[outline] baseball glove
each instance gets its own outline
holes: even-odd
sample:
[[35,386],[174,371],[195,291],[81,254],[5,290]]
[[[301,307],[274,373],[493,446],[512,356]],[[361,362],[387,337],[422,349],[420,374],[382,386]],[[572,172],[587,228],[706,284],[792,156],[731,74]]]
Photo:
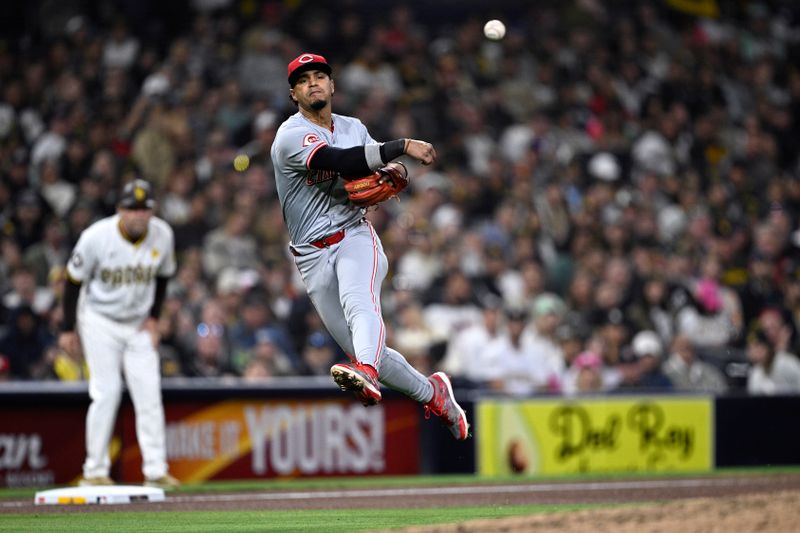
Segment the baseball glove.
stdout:
[[391,162],[368,176],[346,181],[345,188],[352,203],[360,207],[367,207],[376,205],[390,198],[395,197],[406,188],[409,182],[405,165],[399,162]]

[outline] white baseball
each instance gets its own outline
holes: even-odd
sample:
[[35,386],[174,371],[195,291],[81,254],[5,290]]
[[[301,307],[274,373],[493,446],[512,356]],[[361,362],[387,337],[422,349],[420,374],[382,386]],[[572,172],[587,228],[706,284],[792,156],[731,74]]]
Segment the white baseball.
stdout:
[[499,40],[503,38],[506,32],[506,28],[504,23],[496,19],[492,19],[487,22],[484,26],[484,34],[488,39],[495,40]]

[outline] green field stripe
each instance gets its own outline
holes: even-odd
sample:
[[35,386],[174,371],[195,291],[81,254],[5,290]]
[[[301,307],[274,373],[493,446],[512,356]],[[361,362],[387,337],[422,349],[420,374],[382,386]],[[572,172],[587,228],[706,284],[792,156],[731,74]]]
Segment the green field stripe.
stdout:
[[710,472],[679,473],[665,472],[634,472],[613,474],[607,473],[597,473],[551,476],[508,476],[484,477],[470,474],[413,476],[378,476],[339,478],[295,478],[287,479],[212,481],[200,484],[182,486],[177,490],[182,493],[296,490],[321,489],[330,490],[364,488],[387,488],[417,486],[450,486],[464,484],[482,484],[535,483],[559,481],[596,480],[618,480],[648,478],[688,478],[700,476],[706,477],[717,475],[756,475],[800,472],[800,466],[794,467],[771,467],[720,469]]
[[431,509],[377,509],[307,510],[277,511],[195,511],[150,513],[140,512],[89,512],[4,515],[0,521],[0,532],[83,532],[88,531],[141,532],[184,532],[188,533],[267,532],[353,532],[397,528],[419,525],[453,523],[477,519],[488,519],[560,511],[570,511],[595,507],[596,505],[570,505],[557,505],[483,506]]
[[[363,488],[382,488],[471,484],[480,484],[537,483],[558,481],[647,479],[668,478],[689,478],[698,476],[755,475],[791,473],[800,472],[800,466],[780,466],[776,467],[747,467],[720,469],[710,472],[684,473],[660,472],[637,472],[614,474],[605,473],[553,476],[504,476],[488,478],[469,474],[421,476],[380,476],[337,478],[280,478],[224,481],[213,481],[197,484],[191,484],[180,487],[175,493],[208,493],[221,492],[298,490],[321,489],[329,490]],[[0,499],[8,499],[33,498],[38,489],[30,488],[0,488]]]

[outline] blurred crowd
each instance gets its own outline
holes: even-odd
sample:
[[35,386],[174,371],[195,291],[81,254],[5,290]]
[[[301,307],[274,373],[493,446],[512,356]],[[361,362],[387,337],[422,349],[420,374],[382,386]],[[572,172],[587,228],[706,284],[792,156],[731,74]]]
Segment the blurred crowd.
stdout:
[[[368,214],[382,238],[391,265],[382,295],[388,342],[424,373],[443,368],[461,384],[517,395],[644,391],[800,393],[800,59],[800,8],[791,2],[700,2],[718,11],[705,18],[678,9],[687,2],[513,2],[453,11],[452,2],[387,4],[377,11],[368,3],[196,1],[175,3],[161,19],[152,17],[156,2],[99,2],[88,12],[80,2],[32,2],[24,9],[24,27],[0,39],[0,375],[4,379],[85,379],[86,366],[55,348],[65,263],[80,232],[95,220],[113,213],[120,185],[137,176],[151,181],[158,191],[157,213],[174,227],[179,269],[170,286],[161,319],[163,376],[238,377],[256,381],[287,375],[326,375],[331,363],[344,358],[310,305],[287,249],[287,238],[268,154],[277,126],[295,110],[288,98],[286,63],[304,50],[324,54],[333,66],[335,112],[359,117],[378,141],[408,136],[434,142],[440,159],[431,169],[411,165],[411,190]],[[481,30],[487,18],[505,19],[509,31],[502,41],[487,41]],[[231,163],[240,152],[250,156],[250,168],[238,173]]]

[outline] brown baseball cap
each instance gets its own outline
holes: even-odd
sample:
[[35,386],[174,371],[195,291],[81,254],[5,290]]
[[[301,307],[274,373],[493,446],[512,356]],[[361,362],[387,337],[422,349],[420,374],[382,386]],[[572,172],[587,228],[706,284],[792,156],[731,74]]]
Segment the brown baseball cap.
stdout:
[[303,53],[297,57],[288,64],[288,81],[290,86],[293,86],[301,73],[310,70],[318,70],[327,73],[330,77],[332,70],[325,57],[317,54],[309,53]]

